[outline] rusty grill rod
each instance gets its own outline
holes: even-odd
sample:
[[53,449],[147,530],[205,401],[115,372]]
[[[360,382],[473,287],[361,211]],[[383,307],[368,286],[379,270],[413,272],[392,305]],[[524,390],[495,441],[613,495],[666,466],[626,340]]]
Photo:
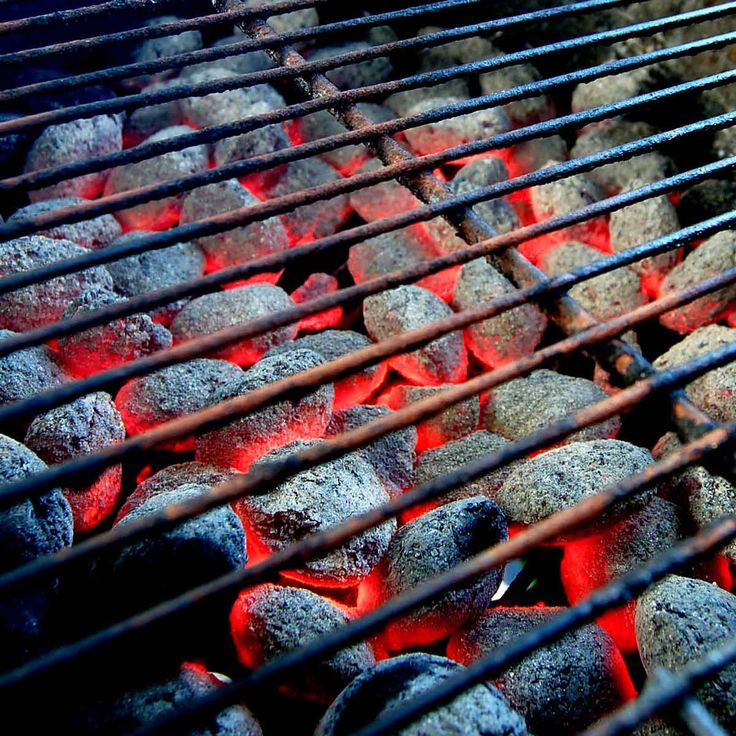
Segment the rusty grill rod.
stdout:
[[[491,150],[501,145],[507,146],[549,131],[550,126],[541,123],[481,141],[461,145],[442,152],[412,159],[270,200],[119,244],[90,252],[76,258],[60,260],[39,268],[21,272],[0,278],[0,294],[58,276],[72,273],[134,254],[226,231],[310,204],[409,174],[421,172],[453,159]],[[734,124],[735,111],[667,131],[486,187],[480,188],[460,197],[450,197],[443,203],[433,203],[434,209],[420,208],[407,214],[413,224],[462,205],[470,206],[484,200],[513,193],[528,187],[549,182],[649,151],[688,135],[712,131]],[[25,219],[0,225],[0,242],[59,224],[83,220],[92,212],[116,210],[108,198]],[[597,107],[588,115],[574,114],[575,121],[565,120],[566,125],[598,119],[635,106],[616,103],[599,112]],[[736,75],[736,70],[678,86],[677,93],[723,83]],[[644,95],[649,101],[671,98],[671,87],[659,92]],[[163,186],[168,194],[179,191],[186,179]],[[140,201],[124,193],[113,198],[126,197],[125,205]],[[290,254],[282,256],[275,254],[272,258],[297,258]],[[640,98],[632,98],[629,102],[641,104]],[[254,261],[249,266],[256,268],[258,262]],[[381,222],[392,223],[392,217]]]
[[[731,638],[685,666],[675,673],[664,673],[657,672],[637,698],[584,731],[580,736],[624,736],[657,713],[677,704],[710,678],[736,661],[736,638]],[[710,725],[710,730],[699,732],[688,722],[688,726],[694,734],[702,733],[711,736],[719,736],[727,733],[716,724],[716,730]]]
[[[57,26],[64,25],[101,15],[122,11],[150,10],[153,4],[152,0],[112,0],[95,5],[72,9],[62,10],[24,18],[0,22],[0,35],[6,35],[12,32],[26,31],[40,27]],[[181,0],[154,0],[157,8],[179,3]]]
[[188,30],[196,30],[230,21],[248,18],[278,15],[301,9],[327,4],[334,0],[281,0],[269,5],[238,9],[191,19],[185,19],[163,24],[145,27],[83,39],[63,42],[43,47],[14,52],[0,55],[0,65],[21,65],[43,58],[64,55],[101,48],[110,45],[138,40],[147,40],[181,33]]
[[[604,341],[653,317],[733,283],[736,279],[736,269],[683,291],[645,305],[626,315],[607,321],[488,373],[414,403],[385,418],[373,421],[350,433],[339,435],[336,457],[361,447],[383,436],[429,418],[470,397],[528,373],[548,363],[593,343]],[[570,433],[601,419],[576,416],[572,427],[558,424],[522,441],[523,448],[516,443],[483,460],[477,468],[471,464],[457,470],[434,482],[408,492],[390,503],[321,534],[309,538],[270,558],[254,573],[254,568],[247,568],[244,578],[222,578],[206,595],[201,589],[193,597],[198,601],[203,596],[224,591],[219,585],[236,586],[258,582],[267,575],[292,567],[295,563],[337,547],[352,536],[421,503],[435,499],[444,493],[489,471],[489,462],[496,468],[513,461],[528,451],[536,451],[561,438],[560,432]],[[154,531],[160,531],[236,498],[260,492],[268,482],[251,474],[231,482],[216,486],[214,490],[158,518],[149,517],[98,535],[73,547],[39,559],[0,575],[0,591],[14,587],[33,578],[48,577],[71,565],[131,542]],[[296,467],[289,460],[282,465],[288,476],[333,457],[316,457],[309,452],[297,456],[311,458]],[[634,398],[621,405],[615,403],[609,415],[622,412],[639,399]],[[251,580],[250,574],[261,576]]]
[[[578,37],[432,72],[414,75],[403,79],[363,88],[341,92],[333,84],[325,96],[330,100],[313,100],[296,105],[291,108],[312,111],[345,103],[350,103],[376,96],[423,86],[433,86],[444,81],[537,59],[550,54],[660,31],[684,25],[690,22],[699,22],[724,16],[733,10],[736,3],[728,2],[722,4],[633,25]],[[0,136],[25,130],[103,114],[116,113],[192,96],[198,96],[227,91],[249,85],[254,74],[263,75],[265,71],[199,83],[191,83],[152,92],[136,94],[109,100],[102,100],[35,114],[0,123]],[[266,39],[271,46],[285,41],[275,34]],[[309,62],[299,55],[299,61],[292,65],[303,69]],[[505,20],[515,25],[522,16],[514,16]],[[267,47],[263,51],[274,53],[274,49]]]
[[[360,531],[363,525],[373,526],[416,504],[429,500],[573,433],[582,427],[597,423],[646,398],[653,393],[686,383],[714,366],[728,362],[736,352],[729,346],[660,374],[551,424],[493,453],[467,464],[380,507],[320,533],[314,534],[257,564],[216,579],[77,642],[57,649],[0,676],[0,688],[8,688],[100,649],[122,637],[142,631],[149,626],[198,603],[208,596],[242,589],[293,565],[340,544]],[[336,633],[336,637],[353,636],[356,629],[362,632],[356,639],[343,640],[329,652],[322,650],[316,656],[328,654],[378,630],[382,624],[494,566],[513,559],[562,533],[594,519],[617,503],[683,467],[698,461],[733,442],[736,432],[736,422],[713,430],[699,440],[682,448],[646,470],[528,528],[515,537],[460,565],[405,595],[398,597]],[[343,453],[339,445],[349,437],[364,435],[367,427],[389,422],[385,418],[293,455],[283,461],[273,462],[217,486],[193,503],[219,505],[241,496],[268,478],[271,484],[297,472],[304,458],[316,458],[319,463]],[[158,514],[163,524],[173,527],[172,519],[185,504],[177,504]],[[134,533],[148,519],[140,519],[128,524],[126,534]],[[315,643],[318,647],[330,638],[326,637]],[[254,675],[270,668],[268,664]],[[95,543],[95,538],[81,544]]]
[[[167,140],[149,143],[84,161],[18,175],[0,181],[0,189],[34,188],[119,165],[135,162],[201,143],[208,143],[337,106],[424,86],[432,86],[448,80],[503,67],[542,55],[545,48],[549,54],[561,50],[562,45],[588,46],[593,38],[602,34],[593,34],[547,46],[503,55],[480,61],[343,92],[338,90],[310,100],[234,122],[209,127]],[[448,108],[458,114],[540,93],[556,87],[590,80],[657,62],[722,46],[733,42],[735,35],[731,32],[648,52],[637,56],[627,57],[586,69],[574,71],[546,80],[541,80],[479,98],[484,104],[472,108],[472,100]],[[194,90],[198,96],[267,81],[266,72],[257,72],[237,77],[180,86],[97,103],[87,103],[86,107],[144,97],[145,101],[133,107],[142,107],[188,96]],[[26,127],[37,127],[38,118],[80,108],[65,108],[0,123],[0,135],[10,134]],[[330,59],[314,62],[301,62],[292,68],[300,72],[332,66]],[[666,19],[680,25],[682,15]],[[629,26],[615,31],[618,35],[634,27]],[[267,70],[269,74],[281,73],[279,69]],[[285,78],[292,78],[294,73],[282,73]],[[363,52],[352,52],[352,58]]]
[[[264,41],[247,39],[222,46],[163,57],[153,61],[141,62],[116,66],[105,69],[27,85],[0,92],[0,101],[6,102],[33,95],[68,89],[145,74],[226,58],[230,56],[264,48]],[[403,20],[417,16],[424,19],[445,11],[477,3],[479,0],[442,0],[444,1],[421,6],[340,21],[283,34],[282,38],[290,42],[310,40],[337,34],[343,30],[370,27],[395,20]],[[481,33],[490,33],[499,30],[499,23],[505,24],[506,19],[496,19],[489,21],[446,29],[421,36],[378,45],[361,51],[330,57],[330,61],[343,57],[364,60],[376,58],[401,50],[430,47],[444,42],[468,38]],[[564,6],[567,15],[574,6],[573,12],[584,12],[622,5],[622,0],[588,0],[584,2]]]
[[[415,349],[443,335],[542,297],[557,296],[575,284],[653,254],[664,252],[699,236],[703,237],[723,229],[736,221],[736,212],[731,212],[650,242],[551,279],[545,278],[531,285],[490,301],[475,309],[457,313],[412,331],[403,333],[305,372],[251,391],[246,395],[229,400],[167,423],[96,453],[65,461],[24,479],[0,485],[0,510],[29,495],[34,497],[71,478],[88,477],[124,459],[149,450],[166,441],[226,424],[237,417],[280,399],[297,395],[310,388],[346,375],[357,368],[373,364],[385,358]],[[627,371],[623,377],[630,383],[656,372],[650,371]],[[186,343],[164,353],[170,360],[173,354],[179,362],[187,347]],[[0,421],[6,421],[15,404],[0,408]],[[689,407],[684,405],[679,418],[690,419]],[[255,326],[268,319],[269,325],[275,315],[250,322]],[[588,324],[578,326],[575,332],[598,323],[591,319]],[[606,345],[606,357],[617,352]],[[697,417],[703,415],[698,411],[691,416]],[[706,416],[710,429],[714,425]],[[203,341],[215,339],[216,334]],[[610,361],[615,365],[619,357]]]

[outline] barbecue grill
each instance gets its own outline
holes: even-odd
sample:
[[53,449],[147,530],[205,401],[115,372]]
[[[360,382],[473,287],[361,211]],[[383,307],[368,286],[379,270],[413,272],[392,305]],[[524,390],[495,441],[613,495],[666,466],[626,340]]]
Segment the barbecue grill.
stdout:
[[199,733],[453,733],[717,734],[733,732],[735,721],[736,604],[730,589],[735,534],[736,246],[734,1],[654,0],[368,2],[355,9],[330,0],[116,0],[98,3],[0,0],[0,61],[7,79],[0,94],[0,375],[0,606],[3,712],[26,729],[57,728],[130,734]]

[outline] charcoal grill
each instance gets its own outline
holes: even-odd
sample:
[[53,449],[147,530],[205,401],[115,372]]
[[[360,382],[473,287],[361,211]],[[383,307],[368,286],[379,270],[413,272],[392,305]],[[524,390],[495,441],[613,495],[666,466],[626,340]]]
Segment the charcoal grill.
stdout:
[[[0,94],[2,107],[26,113],[0,121],[0,136],[36,136],[49,126],[270,83],[280,87],[287,105],[183,134],[33,171],[7,167],[0,182],[9,213],[31,192],[80,177],[301,119],[328,110],[346,131],[176,177],[0,223],[0,243],[235,179],[254,181],[286,165],[362,143],[384,164],[211,217],[120,240],[112,245],[0,277],[0,298],[60,276],[222,233],[387,182],[397,182],[418,198],[420,206],[367,223],[354,218],[337,231],[206,275],[33,327],[0,341],[0,359],[98,327],[267,273],[284,272],[284,282],[296,288],[314,271],[333,270],[341,287],[274,312],[0,405],[0,426],[17,429],[32,417],[96,391],[115,391],[125,382],[340,308],[351,320],[364,299],[486,257],[515,287],[503,295],[166,423],[96,452],[76,457],[0,486],[0,510],[123,464],[128,492],[143,467],[175,461],[160,448],[219,427],[280,400],[297,400],[316,388],[528,303],[538,304],[553,325],[542,347],[491,369],[475,366],[468,379],[380,418],[218,484],[211,491],[120,526],[103,525],[71,546],[0,573],[0,591],[7,595],[32,581],[71,580],[92,561],[241,498],[262,493],[299,472],[358,450],[380,437],[427,420],[462,402],[545,366],[562,365],[574,372],[595,362],[617,388],[601,400],[367,512],[177,596],[63,641],[0,672],[4,703],[26,703],[51,682],[69,696],[59,682],[95,667],[104,675],[105,658],[197,608],[278,576],[366,531],[503,466],[556,445],[580,429],[623,415],[629,436],[646,445],[672,427],[683,445],[639,473],[535,524],[325,635],[134,729],[136,735],[188,732],[232,704],[270,698],[280,680],[345,647],[376,635],[391,621],[501,563],[551,550],[550,544],[652,485],[698,463],[736,483],[733,452],[736,422],[717,422],[687,397],[685,385],[736,358],[736,342],[672,368],[657,371],[650,361],[674,340],[654,324],[659,316],[736,284],[736,267],[725,268],[694,283],[600,322],[567,293],[575,285],[734,228],[736,212],[730,207],[630,249],[613,253],[561,275],[549,277],[522,254],[522,246],[659,196],[677,197],[698,182],[731,177],[736,156],[701,157],[709,135],[736,125],[736,110],[678,115],[704,92],[736,83],[736,70],[704,60],[700,73],[579,111],[564,107],[575,85],[734,47],[736,3],[598,0],[495,3],[455,0],[427,3],[366,3],[360,14],[329,0],[282,0],[258,8],[232,1],[180,3],[175,0],[115,0],[98,4],[0,2],[0,62],[11,82]],[[724,517],[436,686],[354,730],[362,736],[395,733],[479,683],[496,677],[525,656],[636,597],[657,580],[713,556],[736,536],[736,515]],[[502,196],[523,203],[530,189],[645,154],[679,149],[679,170],[543,220],[530,219],[502,235],[471,208]],[[660,130],[596,153],[560,161],[458,195],[445,180],[448,166],[494,153],[512,162],[514,147],[623,116],[649,118],[657,113]],[[585,730],[590,736],[630,733],[658,713],[693,735],[727,733],[696,695],[696,689],[736,660],[736,639],[732,639],[676,672],[657,671],[636,698]],[[358,283],[348,280],[345,264],[349,250],[363,241],[435,219],[443,216],[464,242],[464,246]],[[421,155],[411,152],[403,132],[544,94],[555,100],[557,115]],[[540,79],[377,123],[358,104],[522,64],[537,64]],[[155,90],[141,89],[138,80],[253,51],[267,51],[273,67],[223,78],[190,82],[185,76]],[[119,48],[196,29],[215,38],[235,23],[243,30],[237,42],[120,64]],[[417,52],[480,36],[499,40],[503,54],[429,71],[410,69]],[[340,89],[326,76],[336,68],[391,57],[401,75],[368,86]],[[311,60],[303,53],[386,24],[398,33],[371,46]],[[301,9],[317,9],[323,23],[277,34],[267,20]],[[634,327],[641,328],[642,349],[621,337]],[[82,93],[103,84],[117,93],[99,98]],[[49,64],[65,71],[45,76],[26,73]],[[144,23],[171,12],[183,17],[154,25]],[[614,44],[620,49],[614,56],[595,52]],[[431,23],[441,27],[420,36],[416,30]]]

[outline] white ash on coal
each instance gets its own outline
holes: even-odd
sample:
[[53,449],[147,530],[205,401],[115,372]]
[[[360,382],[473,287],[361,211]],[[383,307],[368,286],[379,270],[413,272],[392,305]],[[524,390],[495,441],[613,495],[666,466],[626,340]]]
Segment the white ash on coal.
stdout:
[[[302,336],[291,342],[284,343],[271,349],[269,355],[288,355],[291,351],[307,349],[317,354],[327,362],[368,347],[373,343],[366,336],[350,330],[327,330],[322,332]],[[364,401],[377,391],[384,382],[387,370],[385,364],[381,363],[377,365],[367,367],[356,373],[337,380],[334,385],[335,390],[334,411],[340,411],[349,408]]]
[[[270,661],[308,644],[324,635],[349,623],[354,617],[344,606],[310,590],[283,585],[263,584],[242,592],[234,603],[230,616],[232,638],[240,661],[246,668],[254,670]],[[328,706],[338,693],[354,679],[376,665],[376,658],[370,644],[361,642],[338,652],[326,659],[311,664],[308,671],[282,686],[290,694],[298,698],[314,700]]]
[[[547,325],[546,316],[531,302],[466,327],[464,331],[465,341],[469,351],[485,366],[492,368],[502,365],[534,351],[541,341]],[[457,312],[474,309],[485,303],[514,292],[516,288],[483,257],[462,265],[455,289],[452,305]]]
[[[339,736],[368,725],[402,704],[415,698],[462,671],[462,666],[444,657],[423,653],[414,653],[399,656],[379,663],[376,667],[355,679],[338,697],[328,709],[319,724],[315,736]],[[468,690],[450,702],[423,715],[400,731],[401,736],[417,736],[430,733],[461,733],[467,736],[527,736],[528,732],[523,717],[513,710],[496,688],[486,682]]]
[[[536,456],[513,471],[495,496],[495,500],[503,510],[509,522],[527,525],[536,523],[557,512],[562,511],[629,476],[640,472],[654,462],[649,451],[624,441],[609,438],[571,443]],[[647,488],[600,517],[591,527],[605,526],[615,519],[645,505],[654,493],[654,488]]]
[[[60,360],[68,372],[76,377],[85,377],[172,347],[172,336],[168,329],[152,320],[148,315],[138,313],[62,337],[58,340]],[[89,289],[72,299],[64,313],[64,318],[71,318],[96,311],[125,300],[110,291],[102,289]]]
[[[146,251],[105,264],[113,280],[113,287],[116,293],[127,298],[141,296],[186,282],[193,281],[203,275],[205,268],[205,256],[197,244],[188,242],[176,244],[166,248]],[[153,308],[148,315],[156,322],[168,327],[180,310],[191,300],[187,296],[181,299]],[[138,240],[150,234],[145,231],[133,231],[121,236],[114,241],[114,245],[120,245]]]
[[[146,160],[117,167],[112,170],[106,184],[104,194],[107,196],[119,194],[153,184],[166,182],[202,172],[208,168],[209,158],[207,147],[201,144],[181,150],[169,152]],[[178,223],[184,193],[160,199],[151,201],[123,210],[116,212],[116,217],[126,230],[135,229],[164,230]],[[159,130],[144,141],[144,143],[154,143],[193,133],[189,126],[178,125]]]
[[[269,489],[266,493],[244,497],[234,504],[246,528],[251,556],[256,560],[279,551],[317,532],[328,529],[350,518],[367,512],[388,502],[389,496],[376,472],[360,454],[351,453],[298,473]],[[352,587],[366,578],[386,554],[396,527],[396,520],[390,519],[355,536],[339,547],[319,557],[308,560],[295,569],[282,573],[286,577],[325,588]],[[254,468],[284,459],[294,452],[314,446],[316,440],[301,440],[272,451],[253,464]]]
[[[404,213],[421,206],[421,202],[405,187],[392,179],[375,185],[358,189],[350,193],[349,198],[351,207],[367,222],[371,222]],[[371,159],[359,168],[356,173],[361,174],[380,169],[384,166],[377,159]]]
[[[651,675],[655,669],[661,667],[676,672],[692,661],[702,657],[712,650],[729,642],[736,632],[736,596],[711,584],[675,575],[670,575],[643,594],[637,602],[636,631],[640,654],[647,673]],[[732,665],[717,673],[697,691],[697,697],[728,732],[736,728],[736,666]]]
[[[265,220],[257,221],[213,235],[199,238],[194,241],[205,254],[208,273],[239,265],[285,250],[290,246],[287,233],[279,218],[272,217]],[[205,220],[228,212],[257,205],[260,201],[235,178],[192,190],[183,199],[180,220],[182,225],[201,220]],[[237,285],[260,282],[276,283],[282,271],[259,273],[242,281],[238,281]]]
[[[417,451],[422,452],[470,434],[478,428],[480,415],[480,401],[477,395],[449,407],[437,415],[421,422],[417,426]],[[394,410],[399,410],[416,401],[433,396],[453,386],[449,384],[442,384],[438,386],[417,386],[401,384],[393,387],[379,398],[379,402]]]
[[175,491],[181,487],[190,485],[203,486],[209,489],[227,481],[238,474],[233,470],[220,468],[195,461],[190,461],[166,466],[140,483],[127,498],[121,506],[116,517],[116,521],[120,520],[132,511],[150,499],[160,494]]
[[[491,390],[483,409],[481,421],[487,430],[497,433],[511,440],[516,440],[541,429],[584,408],[607,398],[607,393],[586,378],[568,376],[544,368],[523,377],[509,381]],[[569,443],[580,441],[615,438],[621,426],[621,419],[615,416],[602,423],[582,429],[564,440]]]
[[[49,127],[44,130],[31,146],[25,161],[24,172],[32,172],[65,165],[122,151],[122,117],[115,115],[100,115],[91,118],[81,119]],[[32,202],[69,197],[81,197],[92,200],[102,193],[110,171],[103,170],[63,181],[40,189],[34,189],[29,192],[29,197]]]
[[[115,218],[108,214],[79,222],[53,226],[49,229],[39,230],[35,235],[61,240],[69,241],[84,248],[93,249],[103,248],[113,243],[122,233],[121,227]],[[8,218],[9,223],[34,218],[85,203],[86,200],[79,197],[69,197],[67,198],[43,200],[19,209]]]
[[[389,81],[394,75],[394,68],[389,58],[382,56],[377,58],[340,66],[325,72],[325,76],[338,88],[348,90],[380,84]],[[332,46],[328,45],[322,46],[311,52],[308,57],[309,61],[328,59],[339,55],[364,51],[371,48],[373,44],[366,41],[352,41]]]
[[[630,267],[621,267],[575,285],[567,291],[582,307],[598,320],[605,321],[634,310],[646,302],[639,275]],[[539,266],[550,276],[560,276],[570,271],[585,267],[608,256],[604,253],[583,243],[568,241],[541,255]]]
[[[627,188],[633,179],[643,185],[660,181],[674,171],[674,164],[670,158],[657,151],[653,151],[617,162],[597,167],[589,172],[589,176],[608,194],[615,194]],[[647,123],[639,121],[629,121],[617,118],[588,126],[579,132],[578,138],[571,150],[571,158],[582,158],[650,136],[657,132],[655,128]]]
[[[345,193],[334,197],[325,197],[314,204],[303,206],[283,214],[281,218],[292,242],[297,243],[308,242],[334,234],[348,217],[350,210],[349,198]],[[312,158],[295,161],[289,164],[273,184],[263,186],[262,194],[269,199],[275,199],[303,191],[312,187],[329,185],[340,180],[341,176],[334,168],[320,159]]]
[[[383,483],[387,492],[392,499],[398,497],[411,486],[414,478],[414,457],[417,440],[417,431],[413,425],[380,438],[359,450],[360,454],[369,462]],[[327,427],[326,437],[334,437],[362,426],[377,419],[383,418],[391,414],[391,410],[381,406],[363,405],[355,405],[336,412]]]
[[[736,232],[727,230],[715,234],[701,244],[667,274],[661,286],[662,297],[674,292],[679,292],[732,269],[736,266]],[[690,302],[662,315],[659,320],[664,326],[681,334],[686,333],[718,320],[736,298],[736,286],[732,285]]]
[[[47,346],[41,345],[26,348],[0,357],[0,406],[31,398],[38,394],[62,385],[68,378],[55,353]],[[19,333],[10,330],[0,329],[0,341],[13,337]]]
[[[113,285],[109,272],[103,267],[98,266],[82,271],[76,272],[44,281],[4,294],[0,296],[0,327],[20,332],[58,321],[64,316],[70,302],[88,290],[111,290]],[[0,244],[0,277],[44,267],[56,262],[83,256],[88,250],[67,240],[60,240],[38,235],[32,235]]]
[[[376,341],[383,340],[446,318],[452,314],[452,310],[433,293],[417,286],[402,286],[367,298],[362,305],[367,332]],[[411,353],[396,356],[388,360],[389,365],[408,379],[420,384],[437,385],[446,382],[458,382],[464,380],[467,372],[467,356],[460,332],[454,332],[437,339]]]
[[[536,650],[498,675],[492,682],[515,710],[525,718],[528,727],[536,734],[577,733],[621,705],[635,693],[622,656],[609,636],[595,624],[587,624],[567,634],[557,641]],[[563,613],[565,609],[556,607],[522,608],[501,607],[487,610],[480,618],[453,635],[448,645],[448,656],[467,666]]]
[[[197,359],[176,364],[142,377],[131,380],[122,387],[116,396],[115,403],[122,415],[128,435],[133,436],[150,430],[169,421],[191,414],[215,403],[215,396],[230,383],[241,378],[244,372],[237,366],[225,360]],[[194,437],[190,436],[167,443],[165,447],[177,451],[186,451],[194,448]]]
[[[476,496],[451,502],[426,513],[402,526],[393,537],[383,559],[361,589],[358,604],[360,608],[380,605],[459,565],[487,548],[508,539],[508,527],[500,508],[487,498]],[[426,645],[445,637],[461,626],[477,617],[490,603],[502,580],[504,566],[490,569],[469,583],[454,587],[431,601],[391,621],[380,636],[380,640],[391,652]]]
[[[295,305],[282,288],[266,283],[258,283],[201,296],[192,300],[182,309],[171,324],[171,330],[175,343],[182,343],[223,330],[245,324],[253,320],[291,308]],[[229,360],[243,366],[253,365],[274,346],[293,340],[297,333],[297,326],[292,324],[276,328],[259,336],[244,339],[232,345],[213,352],[211,357]]]
[[[716,421],[728,422],[736,420],[736,365],[732,363],[711,371],[687,385],[685,389],[687,397]],[[710,325],[696,329],[655,360],[653,364],[658,370],[667,370],[722,348],[736,341],[736,329],[718,325]]]
[[[134,48],[131,54],[131,60],[135,62],[144,62],[155,61],[163,57],[178,55],[198,50],[203,46],[202,34],[197,30],[187,30],[182,33],[147,39],[143,41]],[[179,21],[182,19],[174,15],[162,15],[144,22],[146,27],[162,25]]]
[[[499,435],[483,430],[478,430],[462,438],[447,442],[439,447],[426,451],[419,455],[414,475],[414,484],[418,487],[439,479],[469,463],[479,460],[501,450],[510,444],[509,440]],[[476,496],[484,496],[493,500],[498,491],[515,467],[524,462],[523,459],[498,468],[474,480],[468,482],[450,491],[438,499],[439,503],[443,504]]]
[[[125,440],[125,429],[122,419],[109,393],[98,392],[81,397],[72,402],[37,416],[30,425],[24,439],[24,444],[38,455],[44,462],[51,465],[98,452]],[[72,510],[75,533],[89,532],[112,515],[121,494],[122,465],[115,465],[102,472],[96,480],[82,486],[74,485],[62,489]]]
[[[288,399],[277,402],[237,419],[226,426],[198,436],[196,442],[196,460],[226,468],[233,468],[246,472],[254,461],[275,449],[297,440],[322,437],[332,416],[334,397],[333,384],[328,383],[297,399]],[[228,383],[214,398],[219,402],[244,395],[263,386],[321,365],[325,361],[320,355],[310,350],[302,349],[280,355],[266,356],[243,374],[239,380]]]
[[[297,304],[302,304],[329,295],[337,293],[340,287],[336,277],[322,272],[314,272],[309,275],[304,282],[291,293],[292,300]],[[299,330],[303,332],[317,332],[339,327],[343,321],[344,311],[343,306],[337,306],[302,318],[299,323]]]

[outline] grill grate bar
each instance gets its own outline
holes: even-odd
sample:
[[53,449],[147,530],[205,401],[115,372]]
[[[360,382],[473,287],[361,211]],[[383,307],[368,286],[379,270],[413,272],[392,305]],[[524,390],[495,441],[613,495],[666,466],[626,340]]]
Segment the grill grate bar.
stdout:
[[695,736],[728,736],[727,732],[718,724],[713,716],[708,710],[696,697],[692,696],[685,697],[679,711],[679,721],[687,730]]
[[[5,102],[52,91],[66,90],[97,83],[187,66],[193,64],[222,59],[232,55],[264,48],[265,41],[247,39],[224,46],[198,50],[183,54],[169,56],[153,61],[122,65],[101,70],[24,86],[0,92],[0,101]],[[403,20],[417,16],[423,19],[450,10],[477,3],[479,0],[445,0],[436,3],[373,15],[358,17],[284,34],[282,38],[291,41],[303,41],[335,35],[343,30],[370,27],[395,20]],[[443,42],[468,38],[474,35],[498,30],[499,19],[447,29],[417,37],[379,45],[351,54],[341,54],[340,57],[367,60],[415,48],[427,48]],[[621,4],[619,0],[589,0],[575,5],[595,10]],[[264,81],[268,80],[283,77],[265,77]]]
[[[209,143],[239,134],[300,117],[310,113],[414,88],[439,84],[448,80],[528,61],[569,48],[578,48],[593,44],[600,35],[615,33],[629,38],[633,25],[620,29],[581,37],[436,71],[413,75],[402,79],[341,92],[335,88],[333,92],[291,106],[227,124],[207,127],[193,133],[154,143],[145,143],[121,152],[49,169],[26,173],[0,181],[0,190],[10,190],[21,187],[34,188],[77,176],[128,163],[132,163],[200,143]],[[266,74],[281,73],[275,69],[215,81],[183,85],[172,88],[42,113],[0,123],[0,135],[15,133],[27,128],[76,119],[75,111],[87,110],[89,117],[100,112],[120,112],[116,108],[133,109],[193,95],[204,95],[268,81]],[[734,33],[726,33],[617,60],[588,69],[580,70],[518,87],[482,98],[486,106],[542,93],[560,86],[587,81],[654,63],[719,47],[734,42]],[[328,59],[320,62],[301,62],[293,66],[294,72],[283,73],[289,78],[327,65]],[[665,19],[669,24],[680,25],[687,13]],[[457,106],[458,113],[472,111],[470,104]],[[724,3],[736,9],[736,2]],[[365,52],[353,52],[352,56]],[[137,99],[135,104],[126,103]]]
[[[624,736],[657,713],[685,699],[686,704],[691,699],[687,697],[700,685],[736,661],[736,638],[732,638],[719,647],[708,652],[698,659],[689,663],[676,673],[657,672],[639,697],[586,730],[581,736]],[[697,731],[698,725],[707,723],[706,718],[710,715],[701,711],[691,721],[687,715],[683,715],[688,728],[697,735],[719,736],[726,733],[716,724],[708,724],[709,730]]]
[[[94,5],[58,11],[4,22],[0,22],[0,35],[30,30],[41,27],[56,26],[73,23],[100,15],[122,11],[151,10],[152,0],[109,0],[111,1]],[[158,8],[179,3],[182,0],[155,0],[155,4]]]
[[[730,359],[733,350],[726,348],[642,382],[533,433],[500,450],[468,464],[373,511],[310,537],[258,564],[217,579],[73,644],[58,649],[0,676],[0,687],[12,687],[29,677],[44,673],[129,634],[142,631],[146,627],[198,603],[206,596],[242,589],[323,551],[339,544],[359,531],[362,523],[373,526],[415,504],[440,496],[447,491],[587,426],[614,415],[630,404],[641,401],[652,393],[686,382],[716,364]],[[593,520],[615,504],[684,467],[699,461],[732,443],[736,434],[736,423],[711,432],[646,469],[564,511],[556,513],[515,536],[384,605],[343,628],[260,669],[234,686],[249,689],[295,666],[329,654],[376,632],[388,621],[416,607],[447,590],[461,585],[489,568],[511,560],[571,529]],[[215,487],[211,492],[191,503],[218,505],[250,491],[266,477],[271,484],[301,470],[295,466],[302,458],[323,455],[318,462],[324,462],[350,436],[365,434],[367,427],[391,420],[380,420],[294,455],[288,460],[268,465]],[[164,514],[159,513],[160,525],[173,525],[172,519],[184,503]],[[138,529],[148,521],[140,518],[124,527],[126,535],[139,534]],[[94,545],[99,536],[81,544]],[[245,692],[239,688],[233,698]]]
[[37,61],[43,58],[66,55],[102,48],[106,46],[137,40],[145,40],[177,34],[190,30],[197,30],[240,19],[284,14],[298,9],[311,8],[329,3],[334,0],[280,0],[266,6],[236,9],[222,13],[215,13],[197,18],[180,20],[159,25],[147,26],[105,35],[59,43],[37,48],[0,55],[0,65],[20,65]]
[[[736,281],[736,269],[688,289],[643,306],[626,315],[605,322],[455,387],[416,402],[382,419],[372,421],[359,430],[340,436],[338,455],[357,449],[383,436],[429,418],[470,397],[527,374],[555,360],[595,343],[604,341],[671,309]],[[353,535],[417,505],[437,498],[449,490],[520,457],[528,451],[534,452],[585,426],[601,421],[597,413],[594,418],[577,416],[571,428],[568,421],[559,422],[525,439],[521,448],[518,442],[474,465],[469,465],[445,476],[442,480],[408,492],[385,506],[335,528],[324,536],[316,536],[292,547],[285,556],[275,555],[258,568],[259,575],[288,569],[290,563],[338,546]],[[251,473],[249,477],[218,486],[211,494],[181,505],[176,512],[140,520],[99,535],[71,548],[43,558],[0,575],[0,591],[37,577],[47,577],[73,564],[133,541],[154,531],[160,531],[237,497],[258,492],[268,481]],[[311,453],[303,453],[298,456],[308,460],[295,469],[291,460],[283,463],[283,470],[291,474],[324,461],[324,457],[314,460]],[[641,398],[625,399],[625,404],[609,403],[604,419],[626,409]],[[319,370],[330,370],[326,367],[309,372],[320,381]],[[279,391],[286,381],[273,386],[270,391]],[[243,584],[251,578],[237,578],[235,585]]]

